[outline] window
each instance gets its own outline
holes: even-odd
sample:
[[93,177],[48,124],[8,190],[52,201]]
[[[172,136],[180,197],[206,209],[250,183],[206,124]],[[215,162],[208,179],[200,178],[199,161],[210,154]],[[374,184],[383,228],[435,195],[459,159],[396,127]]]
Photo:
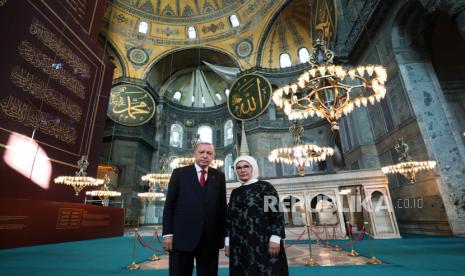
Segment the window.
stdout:
[[147,34],[148,30],[148,23],[143,21],[139,23],[138,31],[141,33],[146,34]]
[[225,94],[228,98],[230,91],[230,90],[226,88],[224,91]]
[[224,170],[226,180],[234,180],[235,176],[233,160],[232,154],[228,154],[225,159],[224,165],[225,171]]
[[241,24],[240,23],[236,15],[234,14],[232,15],[231,15],[229,19],[230,19],[231,24],[233,28],[237,27]]
[[213,136],[212,128],[209,126],[200,126],[198,129],[197,133],[200,135],[200,141],[202,142],[213,143],[212,140],[212,134]]
[[167,165],[167,169],[169,173],[173,173],[172,172],[174,168],[171,165],[171,164],[174,160],[175,159],[179,157],[177,156],[171,156],[168,160]]
[[174,124],[171,126],[170,137],[170,146],[181,148],[182,148],[182,144],[183,130],[182,126],[181,126],[178,124]]
[[177,91],[174,93],[173,100],[180,101],[181,99],[182,94],[181,93],[180,91]]
[[216,97],[221,101],[222,99],[221,95],[218,93],[216,93]]
[[232,143],[233,141],[233,124],[232,120],[229,120],[225,123],[224,128],[224,146],[226,146]]
[[204,97],[203,95],[201,98],[203,104],[207,103],[206,102],[205,98]]
[[285,53],[284,53],[280,55],[280,67],[282,68],[291,67],[291,60],[289,54]]
[[196,39],[196,31],[194,27],[193,26],[189,26],[191,27],[188,27],[188,38],[191,39]]
[[310,55],[307,49],[307,48],[304,47],[304,48],[299,49],[298,53],[300,62],[303,63],[308,62],[309,60]]

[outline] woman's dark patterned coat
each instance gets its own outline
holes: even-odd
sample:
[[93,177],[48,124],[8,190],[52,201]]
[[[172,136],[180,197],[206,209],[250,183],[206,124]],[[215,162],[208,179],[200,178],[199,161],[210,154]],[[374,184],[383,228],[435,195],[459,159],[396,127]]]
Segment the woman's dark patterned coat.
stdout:
[[235,276],[251,276],[274,275],[279,276],[288,275],[288,267],[282,240],[279,256],[275,258],[271,258],[268,252],[268,248],[271,235],[277,235],[283,239],[285,238],[283,213],[279,209],[279,199],[278,194],[274,187],[269,183],[264,181],[259,181],[252,184],[245,185],[237,188],[232,191],[228,208],[227,228],[230,239],[230,275]]

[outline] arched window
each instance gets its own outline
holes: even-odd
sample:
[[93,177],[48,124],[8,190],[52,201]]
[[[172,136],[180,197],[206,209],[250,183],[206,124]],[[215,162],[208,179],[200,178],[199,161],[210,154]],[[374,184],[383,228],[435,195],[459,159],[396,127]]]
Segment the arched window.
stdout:
[[225,159],[224,164],[225,172],[224,170],[226,180],[234,180],[235,178],[235,174],[233,164],[233,159],[232,154],[228,154]]
[[181,99],[182,94],[181,93],[180,91],[177,91],[174,93],[173,100],[180,101]]
[[299,49],[298,54],[300,62],[303,63],[308,62],[309,60],[310,55],[307,49],[308,48],[302,47],[304,48]]
[[230,22],[233,28],[237,27],[241,24],[240,23],[236,15],[234,14],[232,15],[231,15],[229,19],[230,19]]
[[224,91],[225,94],[228,98],[230,91],[230,90],[226,88]]
[[205,126],[205,125],[199,127],[197,132],[200,136],[200,140],[201,142],[205,142],[212,143],[212,128],[209,126]]
[[188,38],[191,39],[196,39],[196,31],[194,27],[193,26],[189,26],[191,27],[188,27]]
[[284,53],[280,55],[280,67],[282,68],[291,67],[291,60],[289,54],[285,53]]
[[177,156],[170,156],[168,160],[168,166],[167,166],[169,174],[170,172],[171,174],[174,168],[171,165],[171,164],[174,160],[175,159],[179,157]]
[[232,120],[229,120],[225,123],[224,128],[224,146],[226,146],[232,143],[233,141],[233,124]]
[[181,148],[182,148],[183,129],[181,125],[177,124],[173,124],[172,126],[171,124],[170,139],[170,146]]
[[147,34],[148,30],[148,23],[143,21],[139,23],[138,31],[141,33],[146,34]]

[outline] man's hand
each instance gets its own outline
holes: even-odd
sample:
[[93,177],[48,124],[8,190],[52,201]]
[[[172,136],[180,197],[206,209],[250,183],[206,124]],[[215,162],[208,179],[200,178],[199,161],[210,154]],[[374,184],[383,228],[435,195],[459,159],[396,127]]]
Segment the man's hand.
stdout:
[[229,257],[229,253],[230,247],[229,246],[225,246],[224,252],[225,250],[225,256],[228,257]]
[[172,248],[173,236],[165,236],[163,239],[163,247],[165,251],[171,252],[172,250]]
[[279,253],[280,249],[280,244],[272,242],[269,242],[269,249],[268,251],[271,257],[277,257]]

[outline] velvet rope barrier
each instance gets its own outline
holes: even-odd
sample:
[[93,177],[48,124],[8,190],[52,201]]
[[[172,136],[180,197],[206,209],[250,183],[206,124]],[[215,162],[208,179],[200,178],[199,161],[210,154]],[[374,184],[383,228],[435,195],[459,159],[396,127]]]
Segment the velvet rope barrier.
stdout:
[[295,245],[296,243],[297,245],[297,242],[301,240],[303,235],[304,235],[306,231],[305,229],[301,232],[303,233],[300,233],[297,239],[290,243],[287,243],[285,249],[286,247],[286,249],[291,247]]
[[143,238],[139,233],[139,231],[136,231],[136,235],[137,239],[141,245],[141,246],[149,249],[155,252],[164,254],[164,251],[160,250],[157,250],[155,246],[152,247],[150,244],[150,243],[154,242],[155,239],[153,237],[149,240],[151,241],[146,242]]

